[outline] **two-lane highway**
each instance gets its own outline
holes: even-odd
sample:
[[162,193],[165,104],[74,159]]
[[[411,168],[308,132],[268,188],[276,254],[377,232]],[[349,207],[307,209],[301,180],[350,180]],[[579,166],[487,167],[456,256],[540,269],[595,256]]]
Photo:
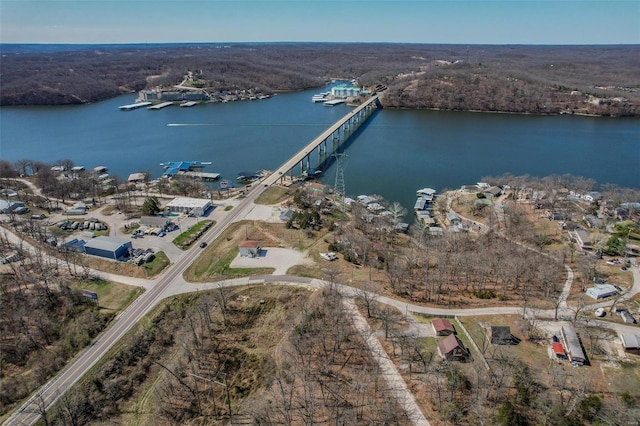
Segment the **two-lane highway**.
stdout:
[[[191,264],[202,251],[195,248],[190,250],[164,273],[149,290],[142,295],[117,317],[110,327],[100,336],[93,345],[87,348],[64,369],[37,391],[5,421],[3,425],[32,425],[39,419],[42,407],[49,407],[72,386],[120,339],[146,314],[163,299],[165,292],[171,285]],[[243,218],[252,209],[255,199],[259,196],[271,185],[275,183],[288,171],[298,163],[322,141],[327,138],[354,114],[366,107],[378,98],[375,96],[346,115],[284,163],[272,174],[253,187],[242,201],[205,234],[203,241],[210,243],[220,236],[230,224]]]

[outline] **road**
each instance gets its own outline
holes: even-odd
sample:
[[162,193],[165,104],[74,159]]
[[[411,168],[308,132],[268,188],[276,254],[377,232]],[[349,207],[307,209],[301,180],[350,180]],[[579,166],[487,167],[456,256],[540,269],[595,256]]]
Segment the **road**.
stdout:
[[[176,280],[181,281],[183,273],[201,252],[197,250],[190,250],[164,273],[148,290],[131,304],[127,309],[117,316],[114,322],[100,337],[97,341],[78,356],[61,372],[48,382],[5,421],[4,425],[33,425],[39,418],[39,405],[50,406],[66,391],[75,383],[121,338],[146,314],[164,298],[164,292]],[[246,215],[250,210],[256,198],[266,189],[265,184],[253,188],[241,202],[225,216],[204,236],[203,240],[209,243],[218,238],[230,224]]]

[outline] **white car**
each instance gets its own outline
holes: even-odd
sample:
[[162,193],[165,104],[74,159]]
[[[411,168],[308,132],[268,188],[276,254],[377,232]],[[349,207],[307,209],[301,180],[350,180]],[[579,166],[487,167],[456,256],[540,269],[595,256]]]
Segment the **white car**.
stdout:
[[329,252],[327,253],[320,253],[320,256],[324,259],[330,261],[336,260],[337,258],[336,254],[333,252]]
[[598,308],[597,310],[596,308],[595,315],[598,317],[604,317],[606,313],[604,309],[605,308]]

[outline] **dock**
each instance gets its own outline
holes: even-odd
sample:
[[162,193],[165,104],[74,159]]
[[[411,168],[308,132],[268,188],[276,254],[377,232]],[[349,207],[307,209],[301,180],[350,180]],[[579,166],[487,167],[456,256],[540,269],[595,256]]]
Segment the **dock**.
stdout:
[[146,109],[151,110],[157,110],[173,105],[173,102],[169,101],[167,102],[165,102],[151,106],[150,106]]
[[118,108],[121,110],[128,111],[148,106],[153,104],[150,102],[139,102],[141,103],[137,103],[120,106]]
[[195,171],[181,171],[176,174],[179,176],[184,176],[193,178],[197,178],[206,181],[215,181],[219,179],[221,175],[220,173],[197,172]]
[[332,107],[340,104],[345,103],[345,100],[339,99],[335,99],[337,100],[332,100],[323,102],[323,105]]
[[183,107],[192,107],[196,105],[198,103],[195,101],[190,101],[182,103],[178,106]]

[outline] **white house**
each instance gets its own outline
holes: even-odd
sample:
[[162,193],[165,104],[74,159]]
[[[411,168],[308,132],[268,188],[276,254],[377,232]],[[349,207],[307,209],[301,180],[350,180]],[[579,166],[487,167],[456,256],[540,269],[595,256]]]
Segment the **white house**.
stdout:
[[614,285],[608,284],[596,284],[594,287],[587,289],[585,293],[590,297],[597,300],[617,295],[618,291]]

